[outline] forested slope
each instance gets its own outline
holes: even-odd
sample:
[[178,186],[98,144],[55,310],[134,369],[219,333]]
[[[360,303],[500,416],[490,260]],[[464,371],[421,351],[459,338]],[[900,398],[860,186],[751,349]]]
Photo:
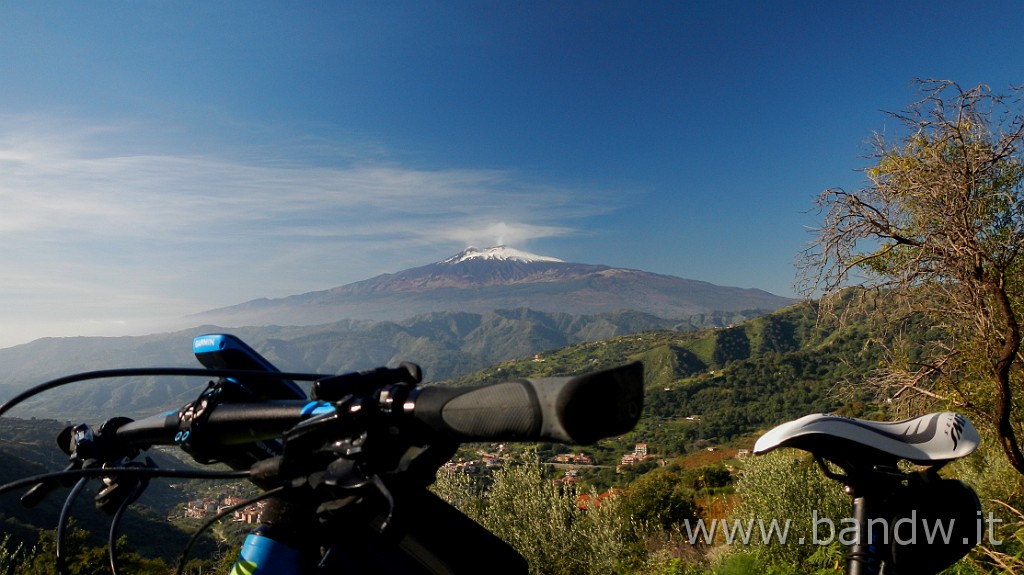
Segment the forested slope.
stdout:
[[[666,454],[686,452],[695,442],[725,442],[812,412],[840,410],[870,417],[869,397],[853,395],[840,399],[838,384],[859,380],[878,366],[884,355],[884,343],[869,335],[883,332],[863,318],[851,317],[842,325],[830,316],[822,316],[815,302],[805,302],[737,325],[691,333],[660,331],[629,335],[570,346],[541,356],[502,363],[454,381],[458,384],[494,382],[512,378],[570,375],[641,359],[645,366],[646,392],[644,412],[640,427],[630,438],[652,442]],[[903,329],[923,331],[923,327],[910,322]]]

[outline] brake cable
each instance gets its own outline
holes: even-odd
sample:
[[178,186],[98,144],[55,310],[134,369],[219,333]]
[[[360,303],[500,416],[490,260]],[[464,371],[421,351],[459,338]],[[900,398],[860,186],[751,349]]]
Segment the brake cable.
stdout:
[[140,376],[242,377],[279,380],[286,379],[305,381],[317,381],[331,376],[323,374],[268,372],[228,369],[216,369],[173,367],[150,367],[148,368],[128,368],[101,370],[79,373],[54,379],[34,386],[18,394],[0,406],[0,417],[15,406],[40,393],[76,382],[98,379],[113,379]]
[[65,545],[67,537],[67,528],[70,515],[70,510],[74,502],[88,481],[88,477],[82,477],[76,483],[67,497],[60,513],[56,534],[56,550],[55,554],[56,566],[57,575],[66,575]]
[[23,488],[36,483],[54,480],[88,478],[119,475],[136,476],[140,478],[157,478],[216,479],[247,479],[251,472],[247,470],[208,471],[204,470],[170,469],[139,467],[120,467],[100,468],[95,468],[75,469],[41,474],[9,482],[0,486],[0,494]]
[[[144,477],[135,485],[131,494],[121,502],[117,510],[112,518],[108,538],[108,554],[112,575],[119,575],[116,548],[116,535],[121,520],[128,507],[138,499],[149,485],[150,477]],[[153,461],[147,457],[147,463]]]

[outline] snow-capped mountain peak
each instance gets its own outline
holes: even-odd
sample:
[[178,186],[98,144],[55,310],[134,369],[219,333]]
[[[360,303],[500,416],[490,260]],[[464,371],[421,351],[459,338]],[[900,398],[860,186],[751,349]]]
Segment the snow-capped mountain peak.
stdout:
[[471,247],[456,255],[439,263],[446,264],[456,264],[472,260],[512,261],[522,263],[551,262],[564,263],[564,261],[557,258],[535,254],[502,245],[483,249]]
[[772,309],[791,304],[792,300],[756,290],[717,286],[705,282],[604,265],[573,263],[504,246],[469,248],[448,259],[375,277],[325,290],[294,295],[285,298],[256,300],[200,314],[203,322],[224,325],[310,325],[346,320],[398,321],[422,315],[444,312],[476,313],[527,308],[535,311],[591,315],[632,310],[664,318],[677,319],[719,311]]

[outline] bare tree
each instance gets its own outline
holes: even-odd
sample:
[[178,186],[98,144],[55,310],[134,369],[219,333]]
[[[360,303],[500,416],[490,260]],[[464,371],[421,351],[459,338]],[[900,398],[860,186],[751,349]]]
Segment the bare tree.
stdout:
[[904,312],[923,314],[944,334],[915,353],[917,359],[909,362],[907,352],[894,354],[895,361],[873,382],[889,401],[897,403],[924,398],[951,403],[983,416],[992,426],[1010,463],[1024,474],[1024,457],[1017,439],[1022,432],[1019,406],[1014,402],[1014,391],[1022,382],[1021,328],[1019,322],[1024,303],[1024,165],[1020,146],[1024,137],[1024,116],[1021,105],[1022,87],[1011,87],[1006,94],[994,94],[985,85],[965,90],[953,81],[918,81],[923,97],[902,112],[889,114],[897,121],[897,136],[876,135],[870,143],[872,166],[864,170],[867,185],[856,191],[829,189],[820,194],[816,202],[823,219],[809,248],[802,255],[803,293],[829,299],[853,284],[874,289],[869,292],[903,304]]

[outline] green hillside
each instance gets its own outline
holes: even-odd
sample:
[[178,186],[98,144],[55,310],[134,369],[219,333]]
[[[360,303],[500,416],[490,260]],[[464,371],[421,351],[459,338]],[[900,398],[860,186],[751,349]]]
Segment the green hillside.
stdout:
[[[759,315],[757,311],[704,314],[671,321],[636,312],[627,311],[589,316],[516,309],[477,314],[450,312],[429,314],[401,322],[344,321],[312,327],[251,327],[227,329],[215,326],[202,326],[181,332],[135,337],[103,338],[99,337],[49,338],[0,351],[0,398],[8,398],[31,385],[81,371],[126,367],[167,366],[200,367],[191,353],[192,337],[205,333],[232,333],[239,336],[284,372],[341,373],[412,361],[421,365],[428,380],[439,381],[468,374],[498,362],[587,341],[596,341],[624,334],[662,329],[688,331],[737,322]],[[136,417],[178,407],[195,398],[207,382],[197,379],[140,377],[87,382],[53,390],[19,406],[13,415],[81,419],[103,419],[115,414]]]
[[461,385],[488,383],[517,378],[572,375],[641,359],[645,366],[646,391],[644,412],[639,429],[624,441],[645,441],[664,455],[679,455],[698,444],[727,442],[811,412],[842,410],[864,416],[865,403],[856,398],[843,405],[832,392],[837,382],[863,376],[881,361],[881,349],[865,335],[874,331],[867,325],[855,322],[840,329],[836,323],[820,319],[816,303],[803,303],[733,326],[694,332],[656,331],[578,344],[534,357],[500,363],[453,381]]

